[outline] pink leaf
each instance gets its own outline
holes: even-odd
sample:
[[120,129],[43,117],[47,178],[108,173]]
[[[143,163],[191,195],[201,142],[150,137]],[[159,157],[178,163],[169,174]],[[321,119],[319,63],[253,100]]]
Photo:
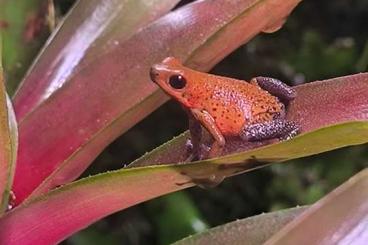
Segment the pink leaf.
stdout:
[[[0,244],[53,244],[59,242],[75,232],[85,227],[99,219],[117,211],[158,196],[192,186],[196,184],[213,184],[223,180],[223,178],[265,165],[272,161],[279,161],[301,157],[350,145],[366,143],[368,139],[368,115],[364,115],[366,100],[362,101],[358,98],[354,103],[344,104],[351,110],[345,110],[339,121],[331,119],[330,124],[325,124],[327,120],[322,121],[321,128],[316,128],[291,140],[219,158],[184,164],[153,166],[138,168],[127,168],[86,178],[52,191],[43,196],[27,200],[0,219]],[[353,76],[335,79],[310,84],[299,87],[299,103],[307,104],[321,101],[319,97],[310,98],[308,90],[313,88],[320,88],[319,93],[328,92],[335,82],[341,90],[339,96],[326,96],[323,106],[326,110],[336,103],[342,103],[341,98],[352,92],[349,88],[355,84],[368,86],[366,73]],[[290,111],[290,115],[300,119],[309,115],[308,110],[302,111]],[[362,194],[362,198],[366,197],[366,180],[362,188],[357,188]],[[351,207],[345,210],[352,212],[355,201]],[[150,162],[150,155],[145,160]],[[346,84],[345,95],[343,88]],[[365,213],[367,209],[362,209]],[[355,210],[355,214],[359,212]]]
[[[287,116],[289,119],[299,123],[301,127],[301,132],[306,133],[325,126],[352,121],[368,121],[368,105],[367,101],[368,93],[368,73],[362,73],[353,75],[335,78],[322,81],[313,82],[301,85],[295,87],[298,95],[294,101],[289,105]],[[188,134],[183,134],[148,154],[133,162],[129,167],[137,167],[155,164],[160,164],[184,161],[187,157],[187,148],[185,144]],[[224,150],[224,154],[228,154],[238,152],[243,152],[261,146],[271,142],[259,142],[255,143],[245,142],[241,140],[235,140],[233,141],[228,141]],[[331,141],[327,137],[326,141]],[[323,142],[324,145],[329,142]],[[314,143],[318,148],[318,144]]]
[[313,205],[305,212],[290,223],[280,231],[273,236],[266,244],[320,244],[366,244],[368,240],[368,234],[367,230],[368,224],[368,170],[365,169],[346,182],[328,195]]
[[[189,60],[193,66],[209,68],[205,61],[211,65],[223,57],[233,49],[274,23],[279,23],[295,7],[299,0],[244,0],[228,1],[222,0],[210,1],[195,2],[165,16],[118,45],[84,67],[67,79],[65,83],[25,117],[20,123],[20,145],[18,165],[15,178],[14,189],[18,204],[22,201],[42,183],[35,193],[42,193],[54,187],[68,182],[78,177],[81,173],[101,151],[106,145],[150,113],[167,99],[149,79],[148,72],[151,65],[170,55],[176,56],[184,61]],[[35,76],[41,76],[49,74],[45,71]],[[224,46],[224,40],[229,42]],[[49,87],[52,89],[52,79]]]
[[119,43],[121,43],[130,38],[138,29],[143,27],[167,12],[180,1],[178,0],[148,0],[144,2],[133,0],[124,1],[116,0],[79,0],[61,24],[59,28],[50,38],[41,54],[36,60],[15,95],[13,99],[17,117],[19,121],[23,120],[25,116],[46,100],[54,92],[64,85],[76,72],[102,54],[107,52],[112,49]]

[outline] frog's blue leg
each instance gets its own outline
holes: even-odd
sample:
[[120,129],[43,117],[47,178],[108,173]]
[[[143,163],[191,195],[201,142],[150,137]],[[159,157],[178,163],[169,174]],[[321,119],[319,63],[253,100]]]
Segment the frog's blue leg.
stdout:
[[299,133],[300,129],[297,123],[283,119],[275,119],[275,120],[268,122],[252,124],[244,128],[240,134],[241,138],[246,141],[259,141],[269,139],[278,138],[281,140],[287,140],[292,138]]
[[291,87],[279,80],[274,78],[264,77],[255,77],[249,82],[251,83],[258,86],[267,91],[271,94],[279,98],[283,103],[287,103],[292,100],[296,97],[296,91]]

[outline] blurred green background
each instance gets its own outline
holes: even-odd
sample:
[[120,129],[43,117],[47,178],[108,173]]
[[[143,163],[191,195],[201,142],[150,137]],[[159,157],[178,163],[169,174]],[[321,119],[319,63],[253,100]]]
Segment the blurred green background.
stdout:
[[[63,242],[64,245],[108,244],[167,244],[204,229],[264,212],[313,203],[357,172],[368,165],[368,146],[358,146],[335,151],[271,166],[227,179],[214,189],[203,189],[196,187],[153,200],[112,215],[94,224]],[[368,0],[337,0],[333,1],[321,0],[304,0],[289,17],[284,27],[276,33],[260,35],[247,44],[241,47],[215,67],[211,73],[248,80],[254,76],[265,76],[276,77],[292,85],[366,71],[368,66]],[[118,169],[187,129],[186,115],[176,103],[170,101],[149,116],[113,143],[100,155],[86,172],[85,176],[113,169]],[[55,4],[59,14],[64,15],[73,4],[74,0],[57,0]],[[181,5],[191,1],[181,1]]]

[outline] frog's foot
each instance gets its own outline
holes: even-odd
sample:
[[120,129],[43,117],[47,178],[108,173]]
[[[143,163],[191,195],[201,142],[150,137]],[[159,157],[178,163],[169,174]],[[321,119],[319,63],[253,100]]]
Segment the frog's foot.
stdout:
[[219,142],[215,141],[210,148],[209,152],[208,153],[208,157],[206,158],[213,158],[218,157],[222,155],[225,144],[223,144]]
[[277,119],[272,121],[263,123],[259,123],[250,125],[244,128],[240,134],[241,138],[246,141],[258,141],[276,138],[278,138],[281,140],[287,140],[292,138],[299,133],[300,129],[299,125],[293,121],[289,121],[282,119]]
[[300,133],[300,127],[297,123],[292,121],[287,121],[289,122],[286,122],[287,133],[283,135],[279,136],[279,140],[281,140],[282,141],[291,139]]
[[258,86],[267,91],[271,94],[279,98],[282,102],[286,104],[292,100],[296,97],[296,91],[291,87],[279,80],[274,78],[264,77],[256,77],[251,79],[250,83]]
[[189,162],[202,160],[206,158],[208,156],[211,149],[210,147],[204,144],[199,144],[199,147],[194,147],[192,142],[191,139],[188,139],[185,144],[187,149],[187,152],[188,156],[185,162]]

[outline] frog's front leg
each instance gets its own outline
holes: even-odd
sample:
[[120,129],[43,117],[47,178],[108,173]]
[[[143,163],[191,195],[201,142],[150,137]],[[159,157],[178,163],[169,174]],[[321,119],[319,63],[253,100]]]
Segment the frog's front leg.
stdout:
[[187,113],[188,117],[189,128],[190,134],[190,139],[187,140],[186,145],[190,154],[186,161],[194,161],[202,159],[202,149],[201,145],[202,133],[202,128],[200,123],[199,122],[193,115],[190,111],[183,107]]
[[240,136],[243,140],[250,141],[258,141],[276,138],[278,138],[281,140],[285,140],[290,139],[297,135],[300,130],[300,128],[297,123],[283,119],[277,119],[268,122],[252,124],[247,126],[243,128],[242,133],[241,131]]
[[256,77],[251,79],[250,83],[258,86],[267,91],[272,95],[273,95],[279,98],[282,102],[287,103],[292,100],[296,97],[296,91],[291,87],[279,80],[274,78],[264,77]]
[[198,109],[192,109],[190,110],[194,117],[196,119],[204,126],[213,137],[215,141],[212,145],[210,151],[209,149],[208,157],[210,158],[221,155],[223,148],[224,147],[226,142],[224,137],[220,131],[215,123],[215,121],[213,118],[207,111]]

